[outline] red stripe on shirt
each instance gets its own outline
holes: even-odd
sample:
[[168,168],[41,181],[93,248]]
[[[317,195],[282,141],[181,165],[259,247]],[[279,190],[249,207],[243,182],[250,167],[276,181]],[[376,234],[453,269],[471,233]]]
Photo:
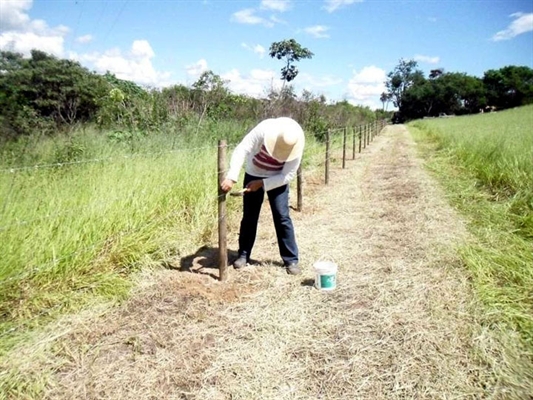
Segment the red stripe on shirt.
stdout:
[[284,163],[278,161],[269,155],[264,145],[263,144],[260,150],[254,157],[252,161],[254,165],[262,169],[269,171],[278,171],[282,170]]
[[273,166],[266,164],[264,164],[259,161],[255,158],[252,161],[254,165],[264,170],[271,171],[281,171],[283,168],[283,166]]

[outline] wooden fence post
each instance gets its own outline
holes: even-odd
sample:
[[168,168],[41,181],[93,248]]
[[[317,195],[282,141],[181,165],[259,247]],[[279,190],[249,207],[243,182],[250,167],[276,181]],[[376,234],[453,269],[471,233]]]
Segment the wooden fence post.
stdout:
[[302,175],[302,166],[300,162],[300,165],[297,171],[297,209],[300,213],[302,211],[303,205],[302,206],[303,201],[302,186],[303,182]]
[[357,128],[355,125],[352,130],[353,131],[352,136],[352,159],[355,160],[356,148],[356,134]]
[[364,133],[363,148],[366,149],[368,138],[368,129],[369,125],[367,123],[365,126]]
[[363,126],[361,125],[359,128],[359,147],[358,152],[361,153],[362,149],[363,130]]
[[227,255],[227,231],[226,208],[226,194],[222,191],[221,186],[222,183],[225,178],[226,170],[226,150],[227,146],[225,140],[219,140],[218,145],[218,222],[219,259],[218,265],[219,269],[219,280],[224,282],[227,278],[227,266],[228,262]]
[[345,169],[346,163],[346,155],[347,129],[348,128],[344,127],[343,134],[343,153],[342,168]]
[[325,174],[325,184],[327,185],[329,182],[329,176],[330,152],[330,129],[328,129],[326,133],[326,145]]

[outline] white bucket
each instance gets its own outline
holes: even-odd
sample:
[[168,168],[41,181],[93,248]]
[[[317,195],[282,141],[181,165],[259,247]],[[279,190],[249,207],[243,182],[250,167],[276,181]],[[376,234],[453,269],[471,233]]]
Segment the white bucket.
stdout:
[[338,266],[334,262],[328,261],[319,261],[313,264],[315,271],[315,288],[322,290],[334,290],[336,287],[337,270]]

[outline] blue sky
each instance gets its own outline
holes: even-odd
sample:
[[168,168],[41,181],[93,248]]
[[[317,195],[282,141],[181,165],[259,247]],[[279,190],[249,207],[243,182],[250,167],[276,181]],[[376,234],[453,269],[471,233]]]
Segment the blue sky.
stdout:
[[416,60],[420,69],[427,74],[431,69],[442,68],[448,72],[461,72],[480,77],[485,71],[511,65],[523,65],[533,68],[533,0],[443,0],[439,1],[343,0],[32,0],[0,0],[0,49],[18,51],[27,54],[35,47],[63,58],[77,59],[83,66],[100,73],[109,70],[118,76],[147,86],[160,87],[176,84],[192,85],[203,71],[210,70],[224,78],[233,92],[262,97],[271,87],[279,87],[282,62],[269,57],[268,50],[272,42],[293,38],[313,52],[314,58],[297,63],[300,72],[294,82],[297,95],[306,89],[331,101],[346,100],[352,103],[376,108],[381,107],[379,96],[383,91],[387,73],[393,70],[401,58]]

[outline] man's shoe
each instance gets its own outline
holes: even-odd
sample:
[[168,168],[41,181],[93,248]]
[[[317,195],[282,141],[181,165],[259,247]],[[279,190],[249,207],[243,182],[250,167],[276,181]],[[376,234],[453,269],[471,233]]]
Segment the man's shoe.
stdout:
[[290,263],[285,266],[288,274],[294,275],[298,275],[301,274],[301,270],[297,263]]
[[240,269],[245,267],[246,266],[248,262],[246,257],[244,256],[239,256],[233,263],[233,267],[236,269]]

